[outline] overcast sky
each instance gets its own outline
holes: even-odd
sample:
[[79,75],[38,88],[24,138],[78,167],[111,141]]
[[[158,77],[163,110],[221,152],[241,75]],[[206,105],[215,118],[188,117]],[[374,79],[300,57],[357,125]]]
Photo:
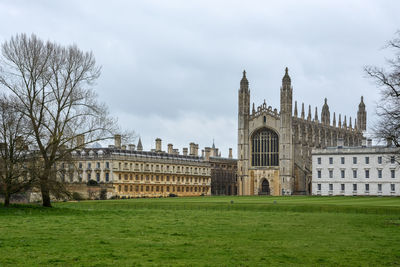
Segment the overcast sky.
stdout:
[[235,155],[237,143],[237,97],[242,71],[246,69],[251,91],[251,101],[259,105],[266,99],[267,104],[279,110],[279,90],[286,65],[292,80],[294,100],[312,106],[313,114],[316,105],[320,114],[324,97],[328,98],[331,115],[335,112],[355,118],[361,94],[364,96],[368,114],[368,127],[373,124],[376,103],[379,99],[379,92],[373,83],[364,76],[363,66],[370,65],[384,66],[384,57],[390,57],[391,52],[381,49],[400,27],[400,1],[357,0],[335,1],[204,1],[99,1],[70,1],[31,1],[1,0],[0,5],[0,43],[18,33],[36,34],[42,39],[54,41],[65,45],[75,43],[83,50],[92,50],[98,63],[102,68],[102,74],[95,87],[100,99],[108,104],[110,111],[124,128],[134,130],[142,139],[145,151],[154,148],[154,139],[158,137],[163,140],[163,150],[169,142],[181,150],[191,142],[199,143],[200,147],[211,146],[214,138],[216,146],[222,150],[222,156],[227,156],[229,147],[233,147]]

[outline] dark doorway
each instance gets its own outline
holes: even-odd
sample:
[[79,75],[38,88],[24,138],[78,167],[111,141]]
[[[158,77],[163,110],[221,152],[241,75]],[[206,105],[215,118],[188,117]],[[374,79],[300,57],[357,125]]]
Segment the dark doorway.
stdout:
[[264,178],[261,185],[261,190],[259,194],[262,195],[270,195],[270,189],[268,180]]

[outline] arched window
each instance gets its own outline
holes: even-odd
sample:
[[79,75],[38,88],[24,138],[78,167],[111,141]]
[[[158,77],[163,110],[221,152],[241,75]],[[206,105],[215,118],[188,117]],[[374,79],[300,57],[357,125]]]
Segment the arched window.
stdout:
[[251,141],[252,141],[252,166],[279,166],[279,143],[278,136],[275,132],[271,130],[266,128],[262,128],[253,134]]

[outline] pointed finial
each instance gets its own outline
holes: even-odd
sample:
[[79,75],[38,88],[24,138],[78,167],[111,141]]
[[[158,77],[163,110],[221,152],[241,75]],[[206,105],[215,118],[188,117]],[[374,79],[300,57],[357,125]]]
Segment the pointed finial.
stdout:
[[295,101],[294,113],[294,117],[298,118],[296,117],[298,117],[297,105],[297,101]]
[[301,118],[304,119],[305,117],[304,104],[303,102],[302,105]]
[[318,122],[318,114],[317,107],[315,107],[315,114],[314,121]]
[[289,85],[290,87],[291,80],[290,76],[288,74],[288,69],[286,66],[285,70],[285,74],[283,78],[282,79],[282,84],[285,85]]
[[346,116],[345,114],[344,119],[343,125],[346,129],[347,127],[347,121]]
[[341,118],[341,114],[339,114],[338,121],[338,126],[340,129],[342,125]]
[[349,128],[352,129],[352,120],[350,116],[349,121]]
[[325,98],[324,101],[325,104],[327,104],[327,98]]
[[246,77],[246,72],[244,69],[243,74],[243,76],[240,82],[240,90],[242,91],[244,90],[248,90],[249,84],[249,83]]
[[336,126],[336,116],[334,111],[333,118],[333,122],[332,123],[335,128]]
[[307,120],[310,121],[311,121],[311,105],[309,105],[308,115]]
[[139,140],[137,146],[137,151],[142,151],[143,149],[141,138],[139,136]]
[[253,101],[253,106],[252,111],[253,115],[255,112],[255,105]]

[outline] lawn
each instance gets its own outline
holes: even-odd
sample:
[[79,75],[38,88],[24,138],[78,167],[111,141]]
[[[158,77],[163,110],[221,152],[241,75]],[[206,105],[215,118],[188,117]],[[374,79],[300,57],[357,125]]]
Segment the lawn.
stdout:
[[191,198],[134,199],[126,200],[91,201],[56,203],[52,209],[29,205],[20,205],[9,208],[0,207],[0,266],[13,266],[17,265],[36,266],[56,265],[61,266],[146,266],[150,265],[177,266],[286,266],[290,265],[319,266],[400,266],[400,198],[354,197],[198,197]]

